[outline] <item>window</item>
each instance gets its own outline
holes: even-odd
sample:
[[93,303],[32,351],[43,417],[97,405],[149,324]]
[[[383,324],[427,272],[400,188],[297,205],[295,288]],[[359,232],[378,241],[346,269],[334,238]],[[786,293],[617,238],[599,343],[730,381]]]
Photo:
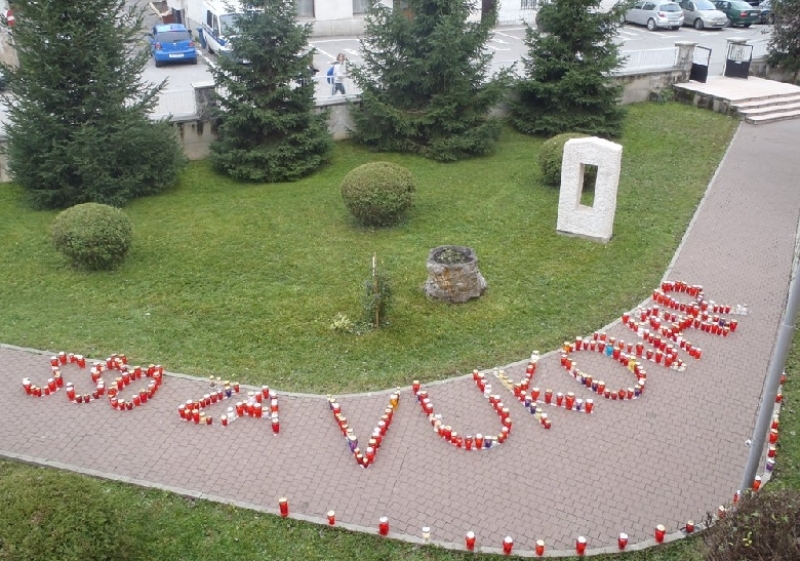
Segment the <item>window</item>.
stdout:
[[521,3],[520,8],[524,10],[525,9],[535,9],[537,6],[537,0],[521,0]]
[[643,7],[642,9],[645,10],[655,10],[655,4],[652,2],[646,2]]
[[213,36],[218,37],[220,36],[220,30],[219,19],[213,13],[209,11],[208,14],[209,25],[210,25]]
[[369,5],[369,0],[353,0],[352,4],[353,14],[355,15],[359,14],[363,14],[367,12]]
[[307,17],[314,17],[314,0],[296,0],[296,8],[298,16]]

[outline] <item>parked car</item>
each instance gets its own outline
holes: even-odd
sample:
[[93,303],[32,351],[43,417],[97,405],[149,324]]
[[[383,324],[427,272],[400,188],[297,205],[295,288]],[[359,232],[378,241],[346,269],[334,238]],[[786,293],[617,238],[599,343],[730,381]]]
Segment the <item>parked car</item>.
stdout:
[[729,21],[729,26],[735,26],[740,25],[746,28],[759,21],[760,11],[742,0],[714,0],[715,7],[725,13]]
[[771,0],[765,0],[758,5],[758,8],[760,12],[759,17],[759,24],[774,24],[774,15],[771,11]]
[[722,28],[727,26],[728,22],[727,16],[722,12],[718,10],[710,0],[680,0],[680,5],[684,15],[684,25],[691,25],[700,30],[707,28]]
[[683,25],[684,19],[683,13],[679,5],[674,2],[662,0],[639,0],[634,7],[626,12],[623,18],[623,23],[628,22],[642,25],[646,25],[648,29],[652,31],[658,28],[665,28],[678,29]]
[[152,33],[148,34],[151,45],[151,50],[156,66],[160,68],[164,63],[185,62],[197,64],[197,57],[196,46],[188,29],[183,24],[161,24],[153,27]]

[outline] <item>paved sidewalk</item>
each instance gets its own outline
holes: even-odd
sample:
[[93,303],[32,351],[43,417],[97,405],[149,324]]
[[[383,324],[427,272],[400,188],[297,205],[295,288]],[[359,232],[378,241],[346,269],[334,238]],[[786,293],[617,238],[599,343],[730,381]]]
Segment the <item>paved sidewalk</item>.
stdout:
[[[214,426],[201,427],[179,420],[177,405],[207,392],[206,380],[169,375],[156,397],[145,406],[124,413],[112,410],[106,400],[86,405],[70,404],[63,393],[39,400],[25,396],[20,381],[25,375],[42,384],[49,373],[48,355],[3,346],[0,355],[0,454],[175,490],[276,511],[278,497],[288,497],[292,514],[321,519],[333,508],[338,521],[375,530],[380,516],[390,517],[392,535],[419,537],[421,527],[430,526],[433,542],[462,544],[465,531],[475,531],[479,546],[499,547],[506,534],[514,537],[516,549],[532,550],[536,539],[544,539],[548,550],[573,550],[576,535],[587,536],[590,549],[615,545],[618,532],[628,532],[632,544],[650,539],[657,523],[671,532],[730,501],[742,477],[761,388],[786,297],[800,211],[798,176],[800,120],[761,126],[741,125],[666,278],[704,285],[708,299],[730,304],[747,303],[751,314],[739,318],[739,329],[727,339],[689,330],[687,337],[704,349],[702,361],[683,357],[690,365],[683,373],[648,364],[647,390],[642,399],[617,403],[600,399],[567,376],[553,353],[542,360],[533,385],[596,400],[593,415],[548,409],[554,427],[547,432],[497,382],[492,383],[510,409],[514,430],[506,444],[481,453],[459,450],[437,437],[407,388],[374,465],[365,470],[355,465],[323,396],[281,395],[281,432],[274,437],[268,422],[244,419],[224,428],[217,421],[224,407],[212,408]],[[500,422],[467,377],[426,387],[438,413],[461,434],[497,434]],[[366,439],[388,403],[388,393],[341,397],[343,412],[359,437]],[[576,355],[583,369],[615,388],[633,385],[631,372],[588,352]],[[66,366],[64,374],[83,393],[91,389],[88,373]],[[608,333],[632,341],[632,333],[616,325]],[[506,367],[511,377],[519,377],[523,365]],[[609,310],[609,321],[619,311]]]

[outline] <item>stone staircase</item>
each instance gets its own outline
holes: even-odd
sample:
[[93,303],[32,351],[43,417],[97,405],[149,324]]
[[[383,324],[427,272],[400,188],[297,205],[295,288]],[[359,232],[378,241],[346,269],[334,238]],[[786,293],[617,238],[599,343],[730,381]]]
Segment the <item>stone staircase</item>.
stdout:
[[775,81],[752,77],[745,80],[717,76],[709,78],[706,83],[690,82],[674,84],[676,99],[719,112],[739,117],[746,122],[752,124],[761,124],[790,119],[800,118],[800,87]]
[[752,124],[758,124],[791,119],[800,118],[800,93],[796,94],[789,93],[737,101],[731,104],[731,110],[737,114],[746,122]]

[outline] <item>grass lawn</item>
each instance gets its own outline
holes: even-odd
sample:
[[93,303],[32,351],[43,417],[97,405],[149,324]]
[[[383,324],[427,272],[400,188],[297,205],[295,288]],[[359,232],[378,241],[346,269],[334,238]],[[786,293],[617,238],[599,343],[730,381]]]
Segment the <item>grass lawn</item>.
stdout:
[[[670,103],[632,105],[625,124],[623,163],[613,241],[603,245],[555,234],[558,191],[540,185],[536,157],[541,141],[506,130],[496,155],[454,164],[439,164],[418,157],[369,153],[349,143],[337,143],[331,165],[308,179],[293,184],[241,185],[215,174],[206,162],[192,163],[177,187],[161,195],[136,201],[124,209],[134,222],[135,238],[129,258],[117,272],[89,274],[73,271],[49,244],[49,229],[56,213],[29,210],[23,205],[21,189],[11,185],[0,186],[0,236],[4,256],[0,271],[0,342],[98,357],[124,352],[134,362],[164,364],[168,370],[199,375],[222,374],[255,384],[267,383],[282,390],[337,393],[406,385],[414,378],[426,381],[525,358],[534,349],[551,350],[566,338],[593,331],[642,300],[659,281],[738,123],[712,112]],[[415,207],[400,227],[376,231],[356,228],[341,200],[339,185],[344,175],[359,164],[386,159],[409,167],[419,181]],[[457,306],[428,300],[422,292],[428,250],[443,243],[475,247],[489,289],[481,299]],[[361,282],[368,276],[372,254],[376,253],[392,281],[395,299],[388,328],[358,336],[329,330],[338,312],[359,319]]]
[[[429,380],[523,358],[533,349],[550,350],[566,337],[594,330],[645,298],[661,277],[738,123],[714,113],[676,104],[631,106],[622,140],[624,152],[614,239],[604,246],[555,234],[557,191],[540,186],[535,156],[542,141],[506,131],[496,156],[446,166],[414,157],[370,154],[348,143],[337,144],[332,165],[309,179],[290,185],[238,185],[214,174],[205,162],[192,164],[175,190],[136,202],[125,209],[135,224],[135,245],[124,267],[112,273],[83,274],[70,269],[49,245],[48,230],[56,213],[27,210],[16,187],[0,186],[0,238],[5,255],[0,271],[0,342],[100,356],[123,351],[135,362],[159,361],[170,370],[203,375],[227,372],[253,383],[265,382],[280,389],[338,393],[406,384],[414,377]],[[364,560],[443,561],[475,559],[473,555],[402,543],[47,469],[0,461],[0,560],[171,559]],[[355,228],[340,199],[339,182],[351,168],[379,158],[409,166],[419,180],[416,206],[402,226],[381,232]],[[458,307],[427,301],[420,289],[426,277],[424,261],[430,248],[446,243],[474,246],[490,291],[481,299]],[[376,252],[393,280],[396,301],[389,328],[359,337],[332,332],[329,327],[338,312],[357,318],[359,290]],[[613,557],[627,561],[700,561],[697,538],[647,551]],[[781,439],[779,473],[783,484],[797,486],[800,447]],[[783,431],[799,430],[800,418],[785,413],[781,420]],[[800,391],[789,383],[784,391],[788,410]]]

